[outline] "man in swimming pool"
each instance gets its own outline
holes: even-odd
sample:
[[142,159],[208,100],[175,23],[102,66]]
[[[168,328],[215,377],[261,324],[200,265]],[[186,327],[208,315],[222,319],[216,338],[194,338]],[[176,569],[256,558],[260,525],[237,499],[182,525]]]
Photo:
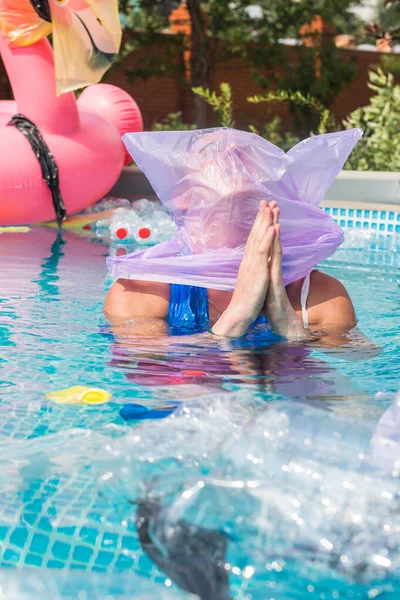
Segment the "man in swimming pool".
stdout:
[[[289,340],[309,340],[309,331],[318,331],[337,341],[354,327],[356,323],[354,307],[344,286],[336,279],[315,269],[305,278],[284,286],[282,274],[282,250],[280,238],[279,209],[276,202],[262,201],[247,242],[233,293],[212,289],[208,290],[209,315],[213,334],[233,338],[243,336],[251,324],[260,316],[266,317],[273,331]],[[118,279],[109,290],[104,307],[104,312],[112,325],[118,325],[137,317],[151,320],[153,332],[155,325],[158,332],[167,331],[167,319],[170,294],[170,285],[166,283]],[[139,326],[136,333],[142,333],[146,331]]]

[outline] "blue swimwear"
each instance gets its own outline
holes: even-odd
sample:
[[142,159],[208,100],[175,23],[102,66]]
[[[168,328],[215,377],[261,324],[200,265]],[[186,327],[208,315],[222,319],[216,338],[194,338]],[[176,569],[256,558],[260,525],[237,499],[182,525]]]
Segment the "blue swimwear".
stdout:
[[[167,319],[172,334],[179,335],[190,333],[200,333],[208,330],[209,326],[208,297],[208,290],[205,288],[193,286],[177,284],[170,284],[170,299]],[[307,307],[307,303],[310,287],[310,273],[304,279],[301,291],[301,304],[304,327],[307,328],[309,323]],[[264,317],[259,316],[251,326],[268,323]]]
[[[177,284],[170,284],[170,297],[167,321],[170,328],[171,333],[177,335],[182,335],[190,333],[200,333],[208,330],[210,325],[209,321],[208,302],[208,290],[205,288],[193,286]],[[260,316],[251,326],[266,322],[265,318]]]
[[209,324],[208,299],[208,292],[206,288],[187,285],[175,284],[170,284],[170,297],[167,321],[173,333],[178,335],[188,333],[200,333],[208,330]]

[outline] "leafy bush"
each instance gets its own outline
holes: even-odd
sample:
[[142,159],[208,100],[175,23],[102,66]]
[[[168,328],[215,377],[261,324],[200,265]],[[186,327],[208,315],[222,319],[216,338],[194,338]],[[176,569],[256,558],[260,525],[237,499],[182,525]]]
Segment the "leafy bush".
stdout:
[[220,86],[221,95],[219,97],[214,90],[212,93],[209,89],[198,87],[192,88],[192,91],[197,95],[203,98],[212,108],[217,115],[218,116],[219,124],[224,127],[229,127],[233,128],[235,126],[235,122],[233,118],[233,104],[231,87],[229,83],[221,83]]
[[317,132],[321,134],[326,132],[331,119],[331,113],[323,104],[309,94],[303,95],[300,91],[282,90],[270,91],[263,95],[259,95],[247,98],[249,102],[254,103],[267,102],[267,103],[284,101],[290,104],[311,108],[315,110],[319,116],[317,128]]
[[183,121],[182,117],[182,113],[183,112],[179,111],[174,113],[170,113],[160,122],[155,123],[152,127],[153,131],[173,131],[192,130],[196,129],[196,125],[192,124],[188,124]]
[[355,148],[345,166],[346,169],[360,170],[391,171],[400,171],[400,146],[399,142],[400,120],[400,85],[396,85],[392,73],[384,73],[382,69],[379,67],[369,72],[369,88],[376,92],[372,97],[369,105],[353,111],[343,123],[347,130],[356,126],[364,130],[364,135]]
[[275,116],[272,120],[265,124],[261,129],[257,129],[253,124],[249,126],[250,131],[261,136],[286,152],[294,146],[300,141],[300,137],[290,132],[282,132],[282,122],[279,116]]
[[[376,93],[372,97],[369,105],[353,111],[343,123],[346,129],[357,127],[364,131],[364,135],[356,146],[346,164],[344,169],[387,171],[400,171],[400,146],[398,139],[400,128],[400,85],[396,85],[393,74],[384,72],[380,66],[369,72],[369,87]],[[336,130],[337,126],[329,110],[313,97],[288,90],[280,90],[248,98],[251,103],[268,102],[288,102],[312,108],[318,116],[318,124],[316,133],[320,134],[330,130]],[[193,88],[193,92],[201,97],[210,105],[217,116],[218,125],[234,128],[232,89],[228,83],[221,83],[220,94],[203,88]],[[250,124],[249,129],[286,151],[298,143],[299,137],[291,133],[282,133],[282,123],[279,117],[275,117],[259,128]],[[157,131],[170,130],[188,130],[195,129],[197,125],[188,125],[182,121],[182,112],[170,113],[162,122],[154,125],[153,129]]]
[[[290,102],[297,105],[307,106],[316,111],[318,115],[318,133],[324,133],[331,120],[330,112],[317,100],[309,96],[305,96],[299,92],[292,92],[288,90],[279,90],[275,92],[268,92],[263,95],[250,97],[246,99],[251,103],[272,102]],[[193,92],[203,98],[211,107],[217,116],[218,125],[225,127],[235,127],[235,122],[233,116],[233,103],[231,87],[229,83],[221,83],[220,88],[220,95],[202,87],[192,88]],[[280,117],[275,117],[263,125],[260,129],[253,125],[248,126],[250,131],[263,137],[276,145],[286,151],[299,142],[300,138],[292,133],[282,133],[282,123]]]

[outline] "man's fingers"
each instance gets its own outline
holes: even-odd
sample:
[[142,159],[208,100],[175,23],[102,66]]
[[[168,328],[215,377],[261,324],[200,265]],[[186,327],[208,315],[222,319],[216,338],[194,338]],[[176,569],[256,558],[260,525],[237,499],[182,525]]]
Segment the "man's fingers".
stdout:
[[[277,225],[279,223],[280,209],[279,207],[275,206],[272,211],[273,213],[273,225]],[[275,204],[276,206],[276,203]]]
[[271,260],[270,267],[273,271],[277,270],[281,271],[282,265],[282,251],[280,235],[280,224],[278,224],[273,226],[275,233],[271,251]]
[[272,224],[273,218],[273,214],[266,201],[260,201],[260,208],[257,215],[250,234],[249,237],[249,241],[254,243],[259,244],[263,238],[266,231]]
[[265,253],[269,254],[274,239],[276,234],[276,229],[272,226],[271,225],[265,233],[261,241],[259,246],[259,250],[261,253]]

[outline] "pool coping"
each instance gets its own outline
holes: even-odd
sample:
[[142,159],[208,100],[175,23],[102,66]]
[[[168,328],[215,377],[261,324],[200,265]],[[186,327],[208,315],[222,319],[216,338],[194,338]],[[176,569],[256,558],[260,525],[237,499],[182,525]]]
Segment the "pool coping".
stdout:
[[357,171],[348,171],[342,170],[338,176],[326,193],[324,202],[346,202],[353,205],[361,203],[365,205],[373,205],[381,210],[384,205],[390,205],[393,211],[393,205],[400,205],[400,172]]
[[[348,207],[361,204],[367,208],[394,209],[394,205],[398,205],[400,211],[400,172],[354,171],[341,171],[325,196],[322,206],[339,206]],[[138,167],[124,167],[117,182],[110,191],[108,195],[130,199],[135,199],[139,197],[152,197],[157,196],[148,180]]]

